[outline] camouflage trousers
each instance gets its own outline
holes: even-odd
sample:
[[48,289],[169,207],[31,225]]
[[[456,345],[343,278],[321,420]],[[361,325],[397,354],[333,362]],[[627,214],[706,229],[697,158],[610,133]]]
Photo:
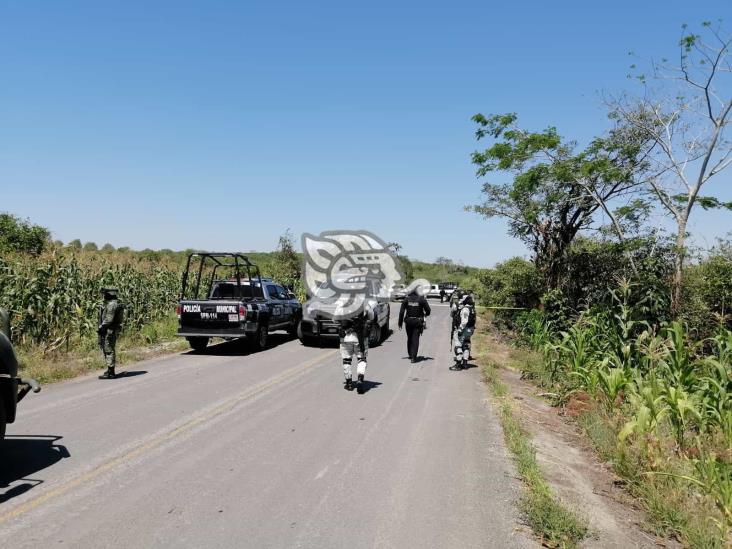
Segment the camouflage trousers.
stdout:
[[356,334],[350,333],[340,340],[340,349],[343,365],[343,370],[345,379],[352,379],[352,367],[353,359],[356,358],[357,362],[357,375],[365,375],[367,366],[368,346],[368,340],[364,337],[361,345]]
[[470,358],[471,340],[474,330],[472,327],[468,327],[461,329],[456,329],[454,335],[453,344],[456,362],[461,362]]
[[109,368],[114,368],[116,363],[116,347],[117,333],[113,330],[109,330],[103,334],[99,334],[98,339],[99,346],[104,356],[106,366]]

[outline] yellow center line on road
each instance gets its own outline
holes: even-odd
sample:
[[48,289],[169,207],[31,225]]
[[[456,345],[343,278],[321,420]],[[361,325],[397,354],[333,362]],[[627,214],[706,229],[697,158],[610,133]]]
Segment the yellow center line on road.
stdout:
[[336,349],[321,354],[302,364],[287,370],[281,374],[272,378],[261,384],[241,393],[209,411],[191,419],[184,424],[170,431],[141,444],[93,469],[62,484],[18,506],[4,514],[0,514],[0,524],[24,514],[53,499],[58,497],[143,454],[187,432],[200,425],[232,410],[242,402],[248,400],[322,362],[337,353]]

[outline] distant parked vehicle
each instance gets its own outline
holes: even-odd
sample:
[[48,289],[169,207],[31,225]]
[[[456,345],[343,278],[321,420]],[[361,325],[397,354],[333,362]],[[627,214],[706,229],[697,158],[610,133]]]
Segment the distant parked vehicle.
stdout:
[[440,290],[441,290],[438,284],[432,284],[429,289],[426,295],[427,298],[440,298],[441,294]]
[[438,284],[440,289],[444,291],[444,296],[448,301],[452,296],[453,292],[457,290],[458,284],[454,282],[442,282]]
[[397,284],[392,287],[390,294],[390,299],[393,301],[398,301],[402,300],[406,298],[406,286],[402,284]]

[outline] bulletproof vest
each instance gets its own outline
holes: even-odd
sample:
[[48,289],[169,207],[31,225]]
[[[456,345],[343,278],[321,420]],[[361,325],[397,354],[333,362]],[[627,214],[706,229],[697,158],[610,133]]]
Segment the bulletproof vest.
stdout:
[[405,316],[408,318],[422,318],[424,314],[420,296],[416,295],[409,295],[406,299],[406,309]]
[[124,316],[125,305],[118,300],[119,299],[115,299],[108,302],[104,302],[100,305],[99,312],[99,324],[103,323],[107,307],[110,303],[114,305],[114,315],[111,327],[115,328],[119,328],[123,322]]
[[472,328],[474,328],[476,323],[476,316],[475,307],[472,305],[464,305],[464,307],[467,307],[469,311],[469,316],[468,320],[467,327]]

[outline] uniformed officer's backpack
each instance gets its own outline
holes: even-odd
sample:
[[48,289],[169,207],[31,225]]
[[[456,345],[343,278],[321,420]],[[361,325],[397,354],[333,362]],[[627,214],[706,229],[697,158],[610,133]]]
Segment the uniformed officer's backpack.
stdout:
[[123,322],[126,308],[125,304],[119,301],[118,302],[117,307],[115,311],[114,320],[114,325],[121,326]]
[[474,306],[472,305],[466,305],[467,308],[468,306],[469,312],[469,317],[467,325],[467,327],[474,328],[476,323],[476,311]]
[[465,327],[474,328],[476,323],[476,313],[474,305],[463,305],[455,308],[452,313],[453,323],[454,327],[459,327],[461,323],[461,313],[464,307],[469,310],[469,316],[467,326]]

